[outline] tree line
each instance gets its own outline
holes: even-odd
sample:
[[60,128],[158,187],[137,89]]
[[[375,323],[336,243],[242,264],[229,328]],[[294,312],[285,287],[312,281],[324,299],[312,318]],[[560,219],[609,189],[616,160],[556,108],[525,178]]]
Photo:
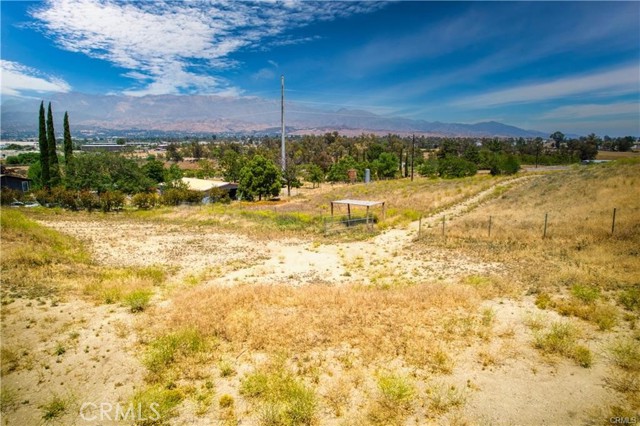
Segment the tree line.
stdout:
[[[283,186],[290,193],[291,188],[302,186],[302,179],[316,186],[324,182],[348,182],[350,170],[355,170],[357,179],[361,181],[367,168],[373,180],[401,178],[416,174],[429,177],[452,178],[475,175],[478,169],[487,169],[494,175],[516,173],[522,164],[564,164],[594,158],[600,146],[622,151],[630,149],[634,141],[633,137],[600,139],[593,134],[583,138],[572,139],[559,132],[554,132],[547,143],[541,138],[531,139],[406,137],[390,134],[383,136],[364,134],[354,137],[346,137],[337,132],[288,138],[286,146],[286,168],[280,166],[280,138],[268,136],[243,140],[213,138],[204,142],[198,139],[174,141],[168,145],[163,159],[149,156],[145,159],[137,159],[119,153],[93,152],[74,155],[68,115],[65,111],[63,140],[64,164],[59,164],[51,103],[45,116],[44,101],[39,110],[39,155],[24,154],[22,160],[30,162],[29,174],[42,201],[55,204],[55,199],[62,199],[64,204],[73,208],[95,208],[104,197],[107,206],[116,205],[127,195],[135,196],[135,204],[143,208],[163,203],[171,205],[183,202],[196,202],[199,196],[179,181],[181,177],[217,178],[238,183],[238,195],[245,200],[258,200],[278,196]],[[175,164],[185,158],[195,159],[198,167],[194,170],[182,170]],[[223,194],[213,193],[209,197],[214,200],[227,201]],[[156,194],[160,183],[165,187],[162,197]]]

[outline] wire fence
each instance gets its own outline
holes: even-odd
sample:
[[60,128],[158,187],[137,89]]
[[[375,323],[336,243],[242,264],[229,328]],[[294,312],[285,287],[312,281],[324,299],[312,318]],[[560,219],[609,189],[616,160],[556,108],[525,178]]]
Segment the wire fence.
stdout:
[[325,235],[337,232],[356,229],[364,229],[369,231],[373,231],[375,223],[377,222],[376,218],[372,215],[358,216],[344,216],[323,217],[323,230]]
[[596,218],[592,217],[584,223],[571,222],[559,212],[553,214],[546,212],[538,218],[531,218],[525,221],[518,221],[490,215],[483,220],[476,217],[471,219],[465,218],[454,222],[454,217],[449,218],[445,215],[438,219],[421,217],[419,220],[417,238],[418,240],[430,237],[441,236],[445,238],[453,229],[457,235],[461,233],[478,237],[483,235],[488,239],[506,234],[513,235],[520,232],[530,234],[539,233],[540,238],[545,239],[560,234],[593,233],[596,228],[600,229],[599,234],[615,235],[620,220],[618,208],[614,208],[606,212],[601,212]]

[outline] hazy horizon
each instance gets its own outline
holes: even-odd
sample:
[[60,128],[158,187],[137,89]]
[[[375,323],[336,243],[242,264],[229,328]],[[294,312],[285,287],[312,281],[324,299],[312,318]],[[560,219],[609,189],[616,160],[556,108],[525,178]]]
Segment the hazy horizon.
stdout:
[[558,129],[569,134],[640,135],[640,37],[640,2],[567,2],[549,3],[525,2],[297,2],[275,3],[227,2],[202,3],[69,0],[62,2],[2,2],[2,100],[30,97],[46,98],[47,94],[76,92],[97,95],[217,95],[235,98],[254,97],[270,100],[280,99],[280,75],[286,75],[286,100],[316,110],[363,110],[383,116],[450,123],[474,123],[491,121],[550,133]]

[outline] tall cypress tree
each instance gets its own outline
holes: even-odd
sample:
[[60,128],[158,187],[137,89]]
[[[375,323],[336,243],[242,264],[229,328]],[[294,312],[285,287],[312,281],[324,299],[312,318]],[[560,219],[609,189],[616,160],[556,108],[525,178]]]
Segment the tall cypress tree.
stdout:
[[47,137],[49,168],[50,177],[49,182],[51,187],[59,185],[61,181],[59,165],[56,149],[56,144],[51,105],[50,101],[48,105],[47,122]]
[[66,171],[66,176],[69,176],[73,174],[73,164],[72,166],[73,158],[73,148],[69,124],[68,112],[65,112],[64,119],[64,152]]
[[40,154],[41,176],[42,186],[46,188],[49,187],[50,181],[49,163],[48,152],[48,145],[46,128],[45,119],[45,112],[43,102],[41,102],[39,117],[39,148]]

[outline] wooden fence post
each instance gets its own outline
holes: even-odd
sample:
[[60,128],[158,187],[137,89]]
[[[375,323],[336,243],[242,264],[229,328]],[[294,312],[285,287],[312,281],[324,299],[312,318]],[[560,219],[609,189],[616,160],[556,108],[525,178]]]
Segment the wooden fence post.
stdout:
[[491,235],[492,218],[492,216],[490,216],[489,219],[488,233],[488,237],[492,236]]
[[614,208],[613,210],[612,225],[611,232],[612,236],[614,234],[615,226],[616,214],[617,208]]
[[545,218],[544,227],[543,238],[546,238],[547,228],[548,217],[548,213],[545,213]]

